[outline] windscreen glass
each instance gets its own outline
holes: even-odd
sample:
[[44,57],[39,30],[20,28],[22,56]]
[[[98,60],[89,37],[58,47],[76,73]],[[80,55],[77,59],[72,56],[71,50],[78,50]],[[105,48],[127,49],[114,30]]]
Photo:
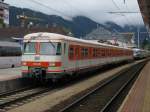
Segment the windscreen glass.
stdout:
[[40,43],[40,54],[47,55],[61,55],[62,50],[61,45],[61,43],[56,42],[58,43],[54,42],[50,42],[46,43]]
[[35,54],[36,53],[35,44],[36,43],[31,42],[29,43],[24,43],[24,54]]

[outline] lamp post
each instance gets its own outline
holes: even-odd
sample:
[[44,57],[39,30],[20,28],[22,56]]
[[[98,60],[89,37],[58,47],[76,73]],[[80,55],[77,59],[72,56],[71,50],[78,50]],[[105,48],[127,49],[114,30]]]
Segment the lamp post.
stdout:
[[140,26],[137,27],[138,39],[138,48],[140,48]]

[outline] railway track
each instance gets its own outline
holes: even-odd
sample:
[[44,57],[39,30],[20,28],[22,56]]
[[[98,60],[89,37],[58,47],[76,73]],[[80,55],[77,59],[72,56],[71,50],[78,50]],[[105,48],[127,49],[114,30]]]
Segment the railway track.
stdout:
[[117,104],[116,103],[124,92],[125,88],[126,88],[130,85],[131,87],[131,83],[133,83],[136,78],[137,76],[138,78],[139,73],[146,63],[147,62],[142,62],[140,63],[135,65],[122,71],[105,81],[101,84],[95,88],[93,89],[89,92],[80,97],[76,100],[70,104],[67,105],[58,112],[113,112],[117,111],[117,109],[119,105]]
[[[59,90],[63,89],[68,86],[73,84],[71,83],[73,82],[69,82],[69,85],[68,83],[60,86],[58,84],[58,87],[52,87],[54,86],[47,88],[49,87],[40,87],[34,86],[30,87],[26,87],[18,90],[12,91],[5,93],[0,94],[0,112],[2,111],[6,111],[17,107],[25,104],[35,100],[35,99],[39,98],[39,96],[41,97],[46,94],[43,93],[49,93],[47,94],[51,93],[56,92]],[[82,100],[83,96],[82,98],[78,99],[79,100],[75,102],[74,102],[70,105],[69,105],[62,110],[61,110],[62,112],[69,111],[67,110],[79,101],[79,103],[81,99]],[[119,74],[115,76],[110,79],[111,80],[113,81],[116,77],[117,80],[117,77],[123,73],[121,71]],[[106,85],[104,84],[100,85],[102,86],[102,87]],[[98,90],[94,89],[96,90],[93,90],[93,92]],[[89,95],[85,95],[84,97],[87,96]],[[144,66],[144,62],[142,65]],[[109,82],[110,81],[106,82],[109,83]],[[124,71],[126,72],[125,69]],[[72,110],[71,112],[73,112]],[[87,110],[86,112],[88,112]],[[93,110],[92,112],[94,112]],[[76,81],[75,82],[76,84]],[[91,93],[92,95],[92,92]]]
[[24,91],[30,89],[34,88],[36,86],[27,86],[25,87],[21,87],[23,88],[13,90],[0,93],[0,97],[3,97],[14,94],[18,92]]
[[42,87],[28,87],[18,90],[13,91],[1,94],[0,95],[0,111],[5,110],[5,111],[10,109],[24,104],[29,102],[30,101],[34,100],[34,96],[35,97],[42,94],[49,92],[51,89],[52,88]]
[[[46,92],[55,91],[60,89],[60,90],[64,88],[74,84],[81,81],[81,80],[85,80],[86,78],[90,78],[90,75],[86,76],[85,78],[85,76],[78,78],[77,78],[66,83],[65,81],[64,83],[60,85],[61,84],[56,84],[55,86],[53,85],[49,87],[51,88],[44,88],[47,90],[39,90],[41,89],[45,89],[43,88],[38,88],[38,85],[33,84],[33,86],[31,86],[23,87],[23,88],[10,91],[2,93],[0,93],[0,112],[3,111],[12,109],[20,106],[24,104],[29,103],[27,100],[35,101],[33,100],[35,99],[31,100],[31,97],[36,97],[36,96]],[[108,68],[104,68],[104,70],[105,72]],[[39,89],[38,91],[34,91],[38,89]],[[108,69],[111,69],[115,67],[113,67],[111,68]]]

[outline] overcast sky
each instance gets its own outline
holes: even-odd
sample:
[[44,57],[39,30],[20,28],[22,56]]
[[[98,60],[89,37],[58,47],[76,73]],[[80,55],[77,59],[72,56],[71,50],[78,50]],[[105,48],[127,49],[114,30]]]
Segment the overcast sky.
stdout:
[[[39,11],[50,15],[57,15],[61,16],[66,19],[70,19],[70,21],[72,17],[79,16],[84,16],[88,17],[93,20],[100,23],[103,23],[107,21],[111,21],[116,22],[116,23],[121,25],[128,24],[133,24],[131,25],[138,24],[143,24],[143,21],[140,13],[135,13],[117,14],[111,14],[107,12],[111,12],[113,11],[117,12],[124,11],[140,12],[139,9],[138,5],[137,0],[126,0],[126,2],[124,5],[124,0],[9,0],[5,0],[5,2],[11,5],[23,8],[29,8],[33,10]],[[35,1],[39,2],[37,3],[35,3]],[[38,3],[40,3],[42,4],[38,4]]]

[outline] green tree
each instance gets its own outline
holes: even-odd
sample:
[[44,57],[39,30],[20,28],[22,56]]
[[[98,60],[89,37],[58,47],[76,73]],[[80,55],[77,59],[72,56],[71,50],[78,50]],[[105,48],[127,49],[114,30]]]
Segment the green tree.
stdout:
[[3,19],[0,19],[0,28],[4,28],[6,25],[4,23]]
[[142,48],[148,50],[150,50],[150,42],[146,39],[145,39],[142,44]]

